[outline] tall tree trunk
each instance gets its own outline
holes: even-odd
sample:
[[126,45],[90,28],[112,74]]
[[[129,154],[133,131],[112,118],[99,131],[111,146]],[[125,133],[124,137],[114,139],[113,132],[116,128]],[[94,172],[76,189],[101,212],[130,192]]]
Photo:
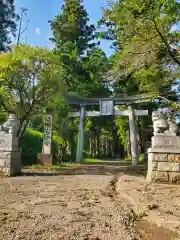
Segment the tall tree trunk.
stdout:
[[92,157],[92,130],[90,130],[89,141],[89,147],[90,157]]
[[93,157],[95,157],[96,153],[96,140],[95,131],[93,131],[93,142],[92,140],[93,144],[93,148],[92,146],[93,150],[92,148],[93,153]]
[[95,159],[97,156],[97,132],[95,135]]
[[108,140],[108,157],[112,157],[112,152],[111,149],[112,151],[111,145],[112,141],[110,140]]
[[106,138],[105,142],[106,146],[106,152],[105,156],[108,157],[108,140]]
[[67,150],[66,152],[67,148],[67,141],[65,140],[63,145],[62,148],[62,155],[63,161],[65,158],[66,154]]
[[104,138],[102,142],[103,142],[103,157],[107,156],[106,155],[106,140]]
[[97,157],[99,160],[100,156],[100,132],[98,129],[97,134]]

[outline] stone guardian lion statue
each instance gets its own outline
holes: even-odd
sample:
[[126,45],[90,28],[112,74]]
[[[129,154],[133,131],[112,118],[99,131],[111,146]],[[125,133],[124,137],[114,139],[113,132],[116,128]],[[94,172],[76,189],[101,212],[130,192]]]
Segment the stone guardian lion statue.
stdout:
[[173,135],[175,136],[178,135],[179,131],[178,132],[178,127],[175,121],[175,117],[174,117],[172,112],[169,112],[165,113],[157,111],[153,111],[152,115],[153,127],[154,130],[153,134],[156,135],[160,134]]
[[9,116],[7,120],[4,124],[0,125],[0,132],[8,133],[9,134],[13,134],[11,135],[16,136],[18,128],[19,122],[17,116],[14,114],[9,114]]

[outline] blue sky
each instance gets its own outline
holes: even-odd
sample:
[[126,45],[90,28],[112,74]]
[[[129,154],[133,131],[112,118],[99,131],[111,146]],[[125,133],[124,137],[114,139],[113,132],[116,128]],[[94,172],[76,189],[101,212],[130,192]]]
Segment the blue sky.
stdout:
[[[53,46],[49,39],[51,36],[51,30],[49,26],[48,21],[53,19],[61,10],[61,6],[64,0],[15,0],[16,10],[19,14],[22,7],[29,9],[28,10],[27,15],[28,16],[24,17],[22,30],[27,25],[27,21],[30,20],[27,31],[22,35],[23,39],[20,41],[24,42],[23,40],[27,39],[27,43],[33,45],[43,46],[51,48]],[[107,7],[107,0],[84,0],[84,5],[89,15],[90,23],[96,24],[100,18],[102,14],[102,7]],[[105,40],[101,40],[101,48],[105,51],[108,56],[112,54],[112,50],[110,47],[111,43]]]

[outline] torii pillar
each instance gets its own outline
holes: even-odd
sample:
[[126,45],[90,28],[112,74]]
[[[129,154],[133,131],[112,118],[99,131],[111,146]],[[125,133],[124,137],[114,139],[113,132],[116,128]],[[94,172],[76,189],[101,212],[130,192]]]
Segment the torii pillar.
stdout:
[[138,163],[138,157],[139,159],[138,148],[137,136],[136,123],[136,118],[135,111],[132,105],[130,105],[128,106],[129,116],[129,127],[130,135],[131,151],[132,165],[137,165]]

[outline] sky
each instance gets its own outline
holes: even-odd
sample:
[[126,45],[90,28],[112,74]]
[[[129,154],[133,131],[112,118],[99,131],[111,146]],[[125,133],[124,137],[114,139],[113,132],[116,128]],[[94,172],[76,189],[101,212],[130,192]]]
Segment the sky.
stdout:
[[[61,5],[63,4],[63,0],[15,0],[16,10],[19,14],[22,7],[28,9],[27,14],[23,19],[22,32],[26,28],[28,20],[29,21],[27,30],[23,33],[21,41],[31,45],[46,46],[44,47],[53,48],[52,42],[48,39],[51,37],[51,30],[48,21],[53,19],[61,10]],[[97,21],[101,18],[102,12],[102,7],[107,7],[107,0],[84,0],[84,5],[89,15],[90,23],[95,24],[96,26]],[[102,40],[101,43],[101,47],[105,52],[109,57],[113,51],[110,47],[111,43],[110,41]]]

